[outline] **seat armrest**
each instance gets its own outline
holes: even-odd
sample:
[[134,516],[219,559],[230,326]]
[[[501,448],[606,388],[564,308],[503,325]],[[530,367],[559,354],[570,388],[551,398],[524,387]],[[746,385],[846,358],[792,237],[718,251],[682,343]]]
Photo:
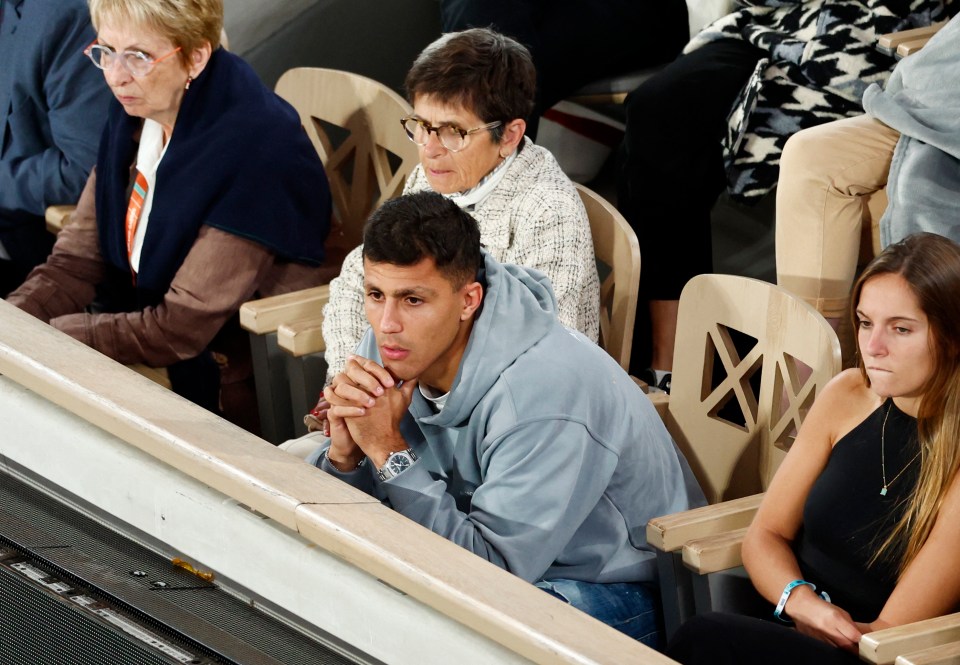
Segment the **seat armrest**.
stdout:
[[300,357],[316,353],[321,353],[325,351],[325,343],[322,336],[322,330],[323,316],[315,316],[280,325],[277,330],[277,341],[279,347],[295,357]]
[[647,523],[647,540],[650,545],[666,552],[673,552],[679,550],[690,541],[745,528],[750,524],[762,499],[762,493],[652,519]]
[[901,42],[897,47],[896,54],[898,58],[906,57],[915,53],[922,49],[926,45],[929,40],[929,37],[924,37]]
[[900,654],[910,654],[949,643],[960,641],[960,612],[906,625],[868,633],[862,636],[859,643],[859,653],[861,660],[879,665],[893,664]]
[[46,208],[45,213],[45,220],[47,230],[55,235],[69,222],[70,215],[72,214],[76,207],[75,205],[54,205]]
[[[648,397],[653,404],[660,418],[666,423],[667,421],[667,414],[669,406],[669,393],[657,392],[650,393],[645,390]],[[646,386],[649,390],[649,386],[643,381],[634,377],[630,377],[643,388]]]
[[165,367],[157,368],[151,367],[140,363],[137,363],[126,366],[130,369],[160,385],[168,389],[172,389],[172,384],[170,380],[168,372]]
[[722,533],[688,541],[683,547],[682,557],[685,566],[699,575],[705,575],[742,566],[742,543],[747,531],[745,527]]
[[264,334],[276,332],[281,324],[317,316],[329,299],[329,284],[247,302],[240,307],[240,324],[246,330],[255,334]]
[[960,661],[960,642],[953,642],[910,653],[898,655],[895,661],[895,665],[954,665]]
[[[649,387],[647,383],[641,379],[635,376],[630,375],[631,380],[646,394],[648,394]],[[661,413],[661,418],[663,417]]]
[[[888,55],[893,55],[898,52],[899,46],[907,42],[916,42],[920,40],[924,43],[946,23],[942,22],[926,26],[882,35],[878,38],[877,49]],[[901,56],[906,54],[899,53]]]

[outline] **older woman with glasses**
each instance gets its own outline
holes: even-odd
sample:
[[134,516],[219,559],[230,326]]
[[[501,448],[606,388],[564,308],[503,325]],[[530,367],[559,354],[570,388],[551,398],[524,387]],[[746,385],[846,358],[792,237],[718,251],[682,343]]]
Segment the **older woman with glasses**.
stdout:
[[[527,119],[533,107],[536,77],[529,51],[513,40],[488,29],[473,29],[445,35],[430,45],[417,58],[407,76],[406,87],[415,113],[400,121],[409,138],[418,145],[421,162],[408,179],[404,194],[432,190],[448,197],[477,218],[483,244],[498,261],[537,268],[547,275],[554,289],[560,321],[596,341],[599,327],[599,286],[588,219],[575,188],[550,153],[524,137]],[[332,282],[323,327],[329,380],[343,369],[347,355],[354,351],[365,329],[362,251],[358,247],[346,258],[339,277]]]
[[293,109],[266,88],[243,61],[219,47],[223,16],[223,0],[89,0],[97,39],[84,52],[102,72],[116,99],[108,113],[96,164],[69,224],[58,237],[52,255],[7,300],[120,362],[167,367],[174,391],[253,430],[257,429],[248,347],[237,320],[238,306],[256,294],[268,295],[316,284],[329,222],[330,200],[326,174]]

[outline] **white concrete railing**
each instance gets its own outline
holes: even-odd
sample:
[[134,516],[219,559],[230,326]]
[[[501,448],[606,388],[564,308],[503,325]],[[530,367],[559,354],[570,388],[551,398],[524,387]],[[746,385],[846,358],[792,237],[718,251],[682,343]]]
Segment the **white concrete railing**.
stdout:
[[169,548],[168,554],[179,554],[373,657],[392,663],[609,663],[664,664],[672,662],[399,515],[365,495],[196,406],[1,301],[0,302],[0,465],[26,469]]

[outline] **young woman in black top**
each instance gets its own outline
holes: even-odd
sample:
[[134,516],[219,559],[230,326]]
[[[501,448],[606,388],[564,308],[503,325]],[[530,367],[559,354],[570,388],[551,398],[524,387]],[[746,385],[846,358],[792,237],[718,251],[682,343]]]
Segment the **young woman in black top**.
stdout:
[[770,621],[714,613],[689,620],[678,632],[667,654],[685,665],[704,663],[778,663],[856,663],[859,639],[865,633],[949,613],[960,603],[960,568],[951,564],[960,545],[960,357],[960,246],[941,236],[918,233],[888,248],[869,265],[854,287],[851,299],[859,353],[859,369],[846,370],[829,383],[815,402],[791,450],[772,483],[743,544],[744,564],[757,590],[777,608]]

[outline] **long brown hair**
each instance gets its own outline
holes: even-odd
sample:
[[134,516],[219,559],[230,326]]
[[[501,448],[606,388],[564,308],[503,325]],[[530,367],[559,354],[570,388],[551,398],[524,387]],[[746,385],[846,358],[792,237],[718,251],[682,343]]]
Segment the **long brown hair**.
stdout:
[[[920,448],[920,469],[916,488],[906,503],[904,514],[874,556],[872,562],[888,557],[899,557],[898,573],[902,574],[921,549],[932,531],[945,495],[960,468],[960,335],[953,332],[960,323],[960,246],[944,236],[921,232],[889,246],[868,265],[853,287],[850,303],[852,322],[856,331],[859,326],[856,312],[863,287],[872,278],[887,274],[898,274],[909,286],[929,322],[929,341],[935,369],[923,388],[918,414],[918,441]],[[866,384],[870,386],[857,336],[858,364]]]

